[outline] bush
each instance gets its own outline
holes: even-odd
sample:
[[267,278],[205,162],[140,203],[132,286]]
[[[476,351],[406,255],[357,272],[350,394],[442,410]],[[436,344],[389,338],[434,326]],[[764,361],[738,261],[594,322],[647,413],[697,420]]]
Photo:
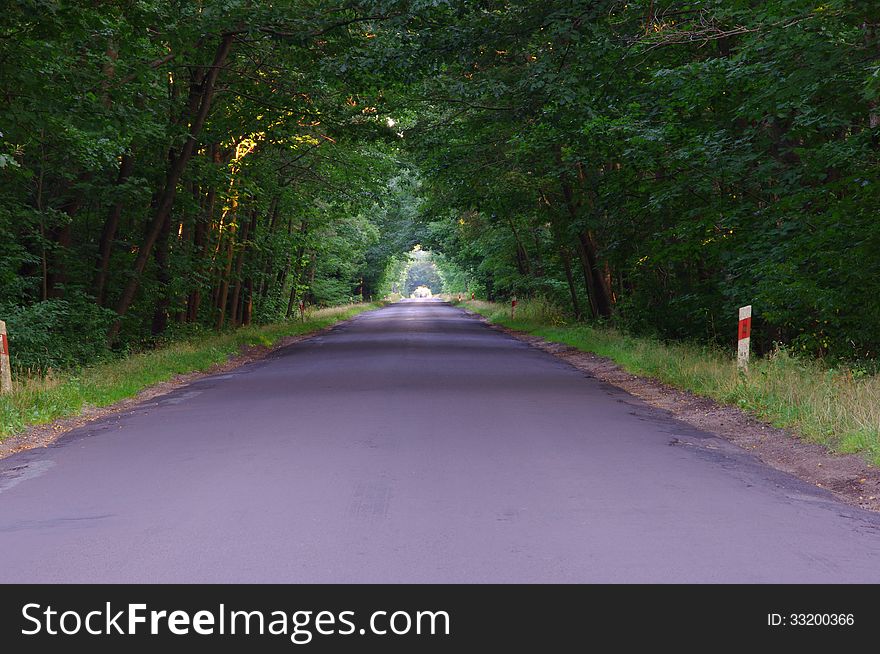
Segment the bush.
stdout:
[[111,310],[97,306],[91,297],[81,294],[73,294],[64,299],[51,299],[22,307],[8,307],[0,309],[0,317],[6,321],[9,334],[11,365],[18,374],[23,371],[44,372],[50,368],[72,368],[97,362],[111,356],[106,343],[106,335],[115,313]]
[[[561,326],[567,323],[564,310],[550,299],[540,295],[538,296],[519,300],[516,309],[516,322],[526,322],[552,326]],[[510,316],[510,308],[508,304],[489,318],[496,319]]]

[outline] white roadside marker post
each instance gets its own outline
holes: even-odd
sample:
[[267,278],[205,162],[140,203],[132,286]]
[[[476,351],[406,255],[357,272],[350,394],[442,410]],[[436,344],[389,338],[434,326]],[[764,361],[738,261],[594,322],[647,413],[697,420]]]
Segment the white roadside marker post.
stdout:
[[748,369],[750,352],[750,335],[751,327],[752,305],[739,308],[738,348],[737,353],[737,367],[739,371],[747,373]]
[[9,353],[8,336],[5,322],[0,319],[0,393],[12,393],[12,388],[11,371]]
[[517,301],[516,296],[513,296],[511,304],[511,319],[515,321],[515,310],[517,305]]

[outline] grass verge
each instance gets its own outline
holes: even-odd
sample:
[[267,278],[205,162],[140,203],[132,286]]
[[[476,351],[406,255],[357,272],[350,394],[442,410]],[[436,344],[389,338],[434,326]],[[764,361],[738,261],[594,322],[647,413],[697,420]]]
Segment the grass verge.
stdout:
[[509,306],[477,300],[462,302],[463,306],[483,315],[491,322],[610,358],[630,373],[653,378],[676,388],[693,392],[742,409],[775,426],[792,429],[806,441],[821,444],[836,452],[859,454],[875,465],[880,465],[880,376],[868,375],[846,367],[829,367],[818,361],[800,359],[781,349],[764,358],[752,360],[748,376],[737,373],[732,355],[715,349],[687,343],[668,343],[655,339],[632,336],[610,328],[566,323],[558,310],[543,301],[520,301],[515,321],[511,319]]
[[0,440],[22,430],[26,427],[76,415],[87,405],[103,407],[133,396],[149,386],[169,380],[175,375],[208,370],[214,365],[223,363],[247,346],[261,346],[270,347],[283,338],[317,331],[381,305],[365,303],[326,308],[307,313],[305,321],[291,321],[248,327],[221,333],[208,333],[124,358],[71,372],[60,372],[14,380],[14,392],[0,396]]

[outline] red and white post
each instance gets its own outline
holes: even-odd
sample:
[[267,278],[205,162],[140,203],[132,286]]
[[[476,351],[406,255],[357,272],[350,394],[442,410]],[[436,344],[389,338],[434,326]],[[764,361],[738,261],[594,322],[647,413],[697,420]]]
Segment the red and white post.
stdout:
[[517,304],[517,300],[516,296],[513,296],[511,303],[511,319],[515,321],[515,312]]
[[737,369],[743,372],[748,372],[749,359],[750,353],[750,337],[751,327],[752,305],[739,308],[738,346],[737,355]]
[[9,393],[12,391],[11,368],[9,354],[9,344],[5,321],[0,320],[0,393]]
[[301,321],[305,323],[305,305],[304,300],[301,300],[299,304],[299,309],[301,317]]

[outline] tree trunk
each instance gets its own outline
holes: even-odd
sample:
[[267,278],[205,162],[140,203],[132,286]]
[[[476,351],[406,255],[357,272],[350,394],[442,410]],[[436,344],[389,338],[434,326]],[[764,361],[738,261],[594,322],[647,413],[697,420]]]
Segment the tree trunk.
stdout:
[[[253,272],[252,268],[250,274],[244,284],[244,290],[242,302],[242,308],[240,314],[240,321],[242,325],[250,325],[253,308]],[[255,237],[257,232],[257,221],[258,215],[255,208],[252,215],[252,221],[250,227],[250,235],[252,241]]]
[[207,241],[209,223],[213,212],[215,190],[211,188],[208,193],[205,212],[200,212],[196,217],[191,258],[194,263],[195,278],[187,300],[187,322],[195,322],[198,318],[198,313],[201,301],[201,293],[202,275],[204,271],[204,260]]
[[310,263],[307,289],[303,295],[304,299],[310,293],[313,286],[316,274],[316,254],[313,250],[310,257]]
[[246,326],[251,323],[253,307],[253,279],[248,279],[245,284],[245,291],[243,301],[241,325]]
[[70,213],[65,209],[71,219],[64,225],[50,231],[50,238],[58,245],[51,259],[51,263],[48,267],[46,278],[46,298],[63,298],[67,279],[67,272],[65,259],[66,251],[70,248],[72,241],[72,218],[76,210]]
[[[880,41],[877,37],[876,23],[870,23],[866,20],[861,27],[865,33],[865,45],[869,52],[869,60],[876,61],[880,56]],[[868,123],[871,130],[880,129],[880,102],[871,99],[868,103]],[[873,137],[875,143],[878,141],[876,133]]]
[[591,306],[595,317],[610,318],[612,305],[610,291],[607,284],[607,278],[597,263],[596,245],[591,233],[587,231],[580,231],[578,235],[577,247],[590,296]]
[[[49,230],[49,238],[57,244],[56,251],[47,264],[45,287],[45,297],[50,298],[60,298],[64,296],[66,283],[68,278],[66,260],[67,252],[73,243],[73,222],[85,199],[82,194],[75,189],[68,188],[70,195],[60,209],[66,216],[64,225]],[[78,175],[77,182],[82,183],[88,181],[92,176],[89,172]]]
[[160,335],[167,328],[168,316],[168,310],[170,299],[168,290],[171,281],[171,277],[168,260],[169,248],[169,239],[171,228],[171,218],[169,214],[165,219],[156,240],[156,246],[154,252],[154,256],[157,268],[158,295],[152,322],[151,331],[154,336]]
[[[99,240],[99,250],[93,286],[93,294],[98,305],[105,306],[106,285],[113,245],[118,227],[124,204],[120,197],[113,205],[104,223]],[[122,156],[116,184],[117,189],[123,185],[129,178],[134,168],[134,158],[129,152]]]
[[535,277],[544,277],[544,264],[539,231],[536,227],[532,232],[535,248],[534,266],[533,267]]
[[[293,253],[289,253],[284,267],[278,273],[277,285],[279,290],[283,291],[288,274],[289,275],[293,257]],[[292,217],[289,217],[287,224],[287,234],[289,238],[292,233]]]
[[305,249],[306,239],[308,232],[308,223],[303,219],[300,230],[302,241],[296,252],[296,260],[294,264],[293,280],[293,284],[290,292],[288,305],[286,313],[286,318],[291,318],[297,297],[297,290],[301,283],[301,273]]
[[[611,296],[606,277],[598,264],[597,247],[592,233],[588,230],[579,230],[577,239],[576,247],[582,266],[585,282],[589,296],[590,304],[593,317],[610,317],[612,305]],[[576,223],[579,217],[578,205],[575,203],[571,186],[566,181],[564,176],[560,175],[560,181],[564,202],[572,222]]]
[[522,276],[531,276],[531,267],[529,257],[516,228],[512,218],[508,217],[508,222],[516,243],[516,257],[518,270]]
[[[208,115],[213,98],[217,77],[229,54],[234,38],[234,34],[224,34],[217,49],[212,65],[199,86],[201,92],[198,109],[191,123],[189,134],[179,154],[173,156],[163,190],[158,199],[153,217],[144,240],[138,252],[131,277],[116,305],[116,312],[120,318],[127,312],[139,287],[140,279],[157,238],[166,219],[170,214],[176,195],[177,185],[186,166],[193,153],[198,137]],[[118,335],[122,322],[118,319],[113,324],[108,335],[108,341],[111,345]]]
[[218,310],[218,316],[216,324],[216,331],[222,330],[225,320],[225,315],[233,260],[234,246],[234,237],[232,232],[227,237],[227,250],[225,267],[220,279],[216,305]]
[[[216,201],[216,189],[215,185],[210,185],[205,196],[201,209],[196,218],[192,256],[194,261],[195,280],[187,302],[187,322],[197,322],[202,298],[202,288],[206,271],[210,272],[213,261],[208,262],[206,255],[208,251],[210,230],[213,221]],[[220,155],[218,146],[215,142],[209,146],[208,152],[212,162],[216,164],[220,163]]]
[[248,247],[248,239],[255,227],[257,210],[253,209],[251,213],[251,220],[243,223],[240,239],[240,249],[235,268],[235,284],[230,305],[231,309],[230,323],[234,326],[238,325],[240,314],[239,302],[243,281],[241,277],[245,259],[247,255]]
[[576,319],[581,319],[582,315],[576,287],[572,271],[570,254],[567,247],[563,245],[559,249],[561,259],[571,297],[572,305]]
[[[274,262],[273,251],[270,246],[267,251],[260,279],[257,293],[261,300],[265,300],[270,287],[269,280],[272,274],[272,269]],[[270,218],[267,235],[267,242],[270,241],[275,232],[276,227],[279,214],[279,204],[280,198],[276,194],[271,202],[269,213]]]
[[[176,230],[178,234],[176,241],[175,249],[188,261],[192,261],[193,224],[197,216],[187,216],[176,222]],[[186,322],[186,302],[178,296],[174,298],[174,318],[175,322],[182,324]],[[196,283],[189,274],[192,268],[186,267],[186,275],[189,284]],[[190,192],[194,197],[198,197],[198,188],[194,185],[190,185]],[[184,294],[188,299],[188,291]]]
[[598,317],[598,307],[595,298],[595,292],[592,275],[590,273],[589,262],[581,241],[577,239],[575,246],[581,266],[581,271],[583,275],[591,312],[591,317],[594,318]]

